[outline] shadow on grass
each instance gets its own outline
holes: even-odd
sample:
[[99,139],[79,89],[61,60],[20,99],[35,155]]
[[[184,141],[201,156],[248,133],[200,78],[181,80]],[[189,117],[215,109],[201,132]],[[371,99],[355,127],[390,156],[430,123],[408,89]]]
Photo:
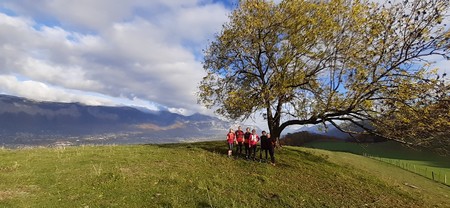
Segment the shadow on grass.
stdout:
[[[222,141],[209,141],[205,142],[185,143],[156,144],[151,144],[152,146],[156,146],[160,148],[179,149],[199,149],[216,154],[227,156],[228,148],[226,142]],[[296,149],[288,148],[281,149],[275,149],[275,158],[282,158],[290,160],[303,160],[315,163],[332,164],[332,163],[328,161],[326,157],[319,155],[315,155],[306,151]],[[243,154],[236,155],[236,148],[233,149],[233,159],[244,160],[251,162],[259,162],[261,149],[258,146],[255,158],[255,160],[251,159],[246,159],[245,154],[243,149]],[[277,166],[284,167],[291,167],[291,165],[284,163],[277,159]],[[265,155],[263,151],[262,155],[263,161],[264,162],[270,161],[270,155],[265,161]]]
[[208,208],[213,206],[208,203],[209,202],[204,201],[200,201],[202,202],[198,202],[197,205],[198,208]]
[[[219,154],[225,156],[227,156],[228,152],[228,147],[226,142],[222,141],[215,141],[211,142],[203,142],[193,143],[189,145],[192,147],[186,146],[186,148],[198,148],[215,154]],[[245,155],[245,150],[242,150],[242,154],[238,154],[236,150],[236,147],[234,147],[233,152],[232,158],[235,160],[243,160],[248,162],[263,163],[269,163],[270,161],[270,157],[269,155],[267,159],[265,159],[265,154],[260,155],[261,151],[260,147],[258,147],[254,158],[246,158]],[[287,164],[281,164],[277,162],[276,164],[282,166],[291,167]],[[275,157],[276,159],[277,155],[275,152]],[[259,158],[262,157],[262,159]]]
[[292,152],[296,155],[300,157],[302,160],[306,160],[312,162],[317,163],[334,164],[327,160],[328,158],[328,156],[323,156],[317,155],[304,151],[296,149],[289,148],[291,149],[282,150],[284,151],[288,151]]
[[216,141],[212,142],[201,142],[193,144],[194,147],[199,148],[205,150],[209,152],[216,153],[224,155],[226,155],[228,154],[228,150],[227,143],[222,141]]
[[228,148],[226,142],[220,141],[208,141],[206,142],[185,143],[179,143],[159,144],[150,144],[150,145],[159,147],[160,148],[164,148],[175,149],[179,148],[186,149],[194,149],[194,148],[206,150],[206,151],[219,154],[227,155]]

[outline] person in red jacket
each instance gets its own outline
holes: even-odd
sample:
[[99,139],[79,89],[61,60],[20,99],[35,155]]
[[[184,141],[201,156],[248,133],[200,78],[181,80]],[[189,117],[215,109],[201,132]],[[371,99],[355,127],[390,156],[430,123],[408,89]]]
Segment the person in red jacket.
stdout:
[[235,142],[235,134],[233,130],[233,129],[230,128],[229,133],[227,135],[228,151],[228,157],[231,157],[232,153],[233,145]]
[[235,133],[237,143],[236,148],[236,154],[242,155],[242,149],[244,141],[244,132],[242,130],[241,126],[239,126],[237,131]]
[[249,159],[250,153],[250,148],[249,143],[251,134],[250,129],[250,127],[249,129],[247,126],[246,131],[244,134],[244,141],[245,155],[246,159]]
[[256,159],[256,155],[257,145],[260,139],[258,135],[257,134],[255,129],[253,129],[252,131],[252,135],[251,133],[249,141],[250,153],[250,158],[251,156],[254,161]]

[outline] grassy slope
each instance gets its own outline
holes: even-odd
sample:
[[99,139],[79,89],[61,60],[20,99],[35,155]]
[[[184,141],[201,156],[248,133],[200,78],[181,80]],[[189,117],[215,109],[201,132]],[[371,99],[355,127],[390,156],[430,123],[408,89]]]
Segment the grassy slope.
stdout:
[[435,173],[438,180],[444,183],[444,175],[447,175],[448,179],[447,184],[450,184],[450,156],[444,157],[428,151],[421,151],[405,147],[395,142],[387,142],[377,143],[361,144],[345,142],[313,142],[305,144],[305,146],[334,151],[338,151],[349,152],[361,155],[366,154],[380,158],[381,160],[401,166],[408,165],[406,168],[424,175],[430,178],[432,177],[432,171]]
[[[102,146],[95,147],[89,146],[60,149],[44,148],[40,149],[0,150],[0,207],[129,207],[263,207],[411,207],[446,206],[450,199],[450,188],[446,187],[397,168],[377,161],[351,154],[294,147],[286,147],[276,152],[278,163],[275,167],[268,164],[228,158],[224,154],[225,146],[219,142],[164,145]],[[414,184],[420,188],[416,189],[404,185],[404,180]]]

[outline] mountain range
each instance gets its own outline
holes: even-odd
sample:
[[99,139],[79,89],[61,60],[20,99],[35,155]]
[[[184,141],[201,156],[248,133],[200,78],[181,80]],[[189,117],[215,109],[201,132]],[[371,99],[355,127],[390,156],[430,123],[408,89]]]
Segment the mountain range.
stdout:
[[119,107],[107,106],[91,106],[78,103],[44,102],[31,100],[24,98],[7,95],[0,95],[0,145],[7,146],[34,145],[56,145],[89,144],[156,143],[209,140],[224,136],[231,124],[217,118],[200,114],[186,116],[166,111],[152,111],[123,106]]

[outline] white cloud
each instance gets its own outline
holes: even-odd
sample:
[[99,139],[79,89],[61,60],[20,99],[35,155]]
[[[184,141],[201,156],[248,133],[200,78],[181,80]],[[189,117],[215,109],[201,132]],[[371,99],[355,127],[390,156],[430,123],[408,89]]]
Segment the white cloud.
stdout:
[[[65,27],[95,31],[106,29],[114,22],[124,22],[136,16],[143,16],[147,19],[154,21],[160,22],[162,18],[171,18],[175,15],[174,11],[181,8],[187,8],[194,9],[203,5],[214,5],[211,1],[191,0],[154,0],[150,1],[144,0],[80,0],[76,1],[66,0],[4,0],[3,6],[19,13],[29,15],[43,21],[54,22]],[[219,12],[214,15],[221,15]]]
[[[222,5],[216,4],[209,4],[198,7],[192,7],[188,8],[184,7],[175,9],[174,18],[166,17],[160,22],[160,26],[165,27],[168,34],[173,38],[177,38],[183,41],[183,40],[188,41],[192,43],[203,45],[206,40],[213,34],[219,32],[221,25],[216,23],[220,22],[224,23],[228,19],[224,12]],[[215,14],[222,14],[220,15],[213,15]]]
[[49,85],[44,83],[31,80],[20,80],[16,77],[11,75],[0,75],[0,93],[13,94],[18,96],[25,97],[37,100],[44,101],[67,102],[79,102],[84,103],[90,105],[117,105],[109,99],[87,94],[80,91],[68,90],[61,88]]

